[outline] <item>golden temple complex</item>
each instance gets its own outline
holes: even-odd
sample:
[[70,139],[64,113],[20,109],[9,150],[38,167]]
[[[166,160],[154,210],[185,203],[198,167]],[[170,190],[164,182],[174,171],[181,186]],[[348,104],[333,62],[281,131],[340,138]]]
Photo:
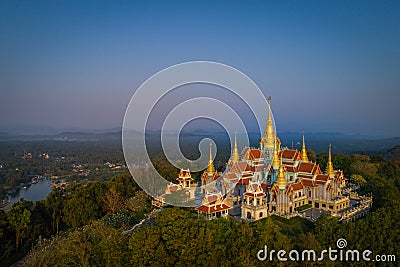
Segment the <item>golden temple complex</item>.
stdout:
[[[268,109],[267,124],[263,135],[260,139],[259,147],[246,147],[239,153],[235,132],[233,152],[224,172],[218,172],[215,167],[212,156],[212,147],[210,143],[210,156],[207,168],[201,176],[201,187],[202,199],[196,209],[200,214],[204,214],[208,219],[230,216],[237,216],[247,220],[257,220],[272,215],[287,217],[300,216],[314,220],[320,215],[326,213],[336,217],[340,220],[347,221],[354,220],[367,214],[372,204],[372,197],[360,196],[353,191],[344,175],[343,171],[334,169],[332,158],[332,148],[329,144],[328,162],[324,173],[317,163],[311,161],[308,156],[304,132],[302,134],[302,145],[301,150],[287,148],[281,146],[281,141],[276,135],[271,106],[271,96],[267,101]],[[172,186],[190,186],[190,181],[183,180],[182,169],[178,179],[181,184]]]

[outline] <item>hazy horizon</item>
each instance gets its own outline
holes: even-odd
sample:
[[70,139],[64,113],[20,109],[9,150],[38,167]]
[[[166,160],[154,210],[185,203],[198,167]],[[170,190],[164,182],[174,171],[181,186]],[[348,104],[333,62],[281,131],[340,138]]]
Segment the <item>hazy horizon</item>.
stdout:
[[[118,127],[90,129],[92,128],[82,128],[72,127],[56,128],[49,126],[48,127],[41,125],[43,126],[21,126],[5,127],[0,130],[0,135],[17,135],[15,136],[24,135],[30,136],[41,135],[56,135],[66,133],[74,133],[101,134],[118,133],[122,133],[122,126]],[[371,138],[400,138],[400,135],[384,135],[363,133],[339,131],[326,131],[317,129],[305,132],[305,136],[318,135],[322,135],[326,134],[333,135],[357,136]],[[187,128],[183,129],[182,133],[197,133],[201,135],[204,134],[226,134],[226,131],[219,128],[211,128],[203,129]],[[301,139],[302,130],[288,130],[282,129],[277,131],[277,134],[298,134]],[[256,129],[251,129],[246,133],[252,135],[259,134]],[[167,134],[176,134],[179,130],[163,130]],[[159,133],[162,131],[149,129],[145,132],[152,133]],[[127,131],[137,132],[136,130],[132,129]]]

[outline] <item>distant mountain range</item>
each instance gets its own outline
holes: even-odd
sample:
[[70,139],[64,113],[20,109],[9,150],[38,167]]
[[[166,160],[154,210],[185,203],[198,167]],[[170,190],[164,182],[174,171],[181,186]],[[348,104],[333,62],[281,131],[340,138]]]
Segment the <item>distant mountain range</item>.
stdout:
[[121,127],[116,127],[104,129],[90,129],[74,127],[55,128],[48,126],[0,126],[0,135],[5,134],[17,136],[24,135],[45,135],[43,136],[50,135],[56,135],[60,133],[68,132],[91,133],[101,133],[116,132],[121,131]]
[[384,158],[389,160],[400,159],[400,145],[398,145],[394,147],[389,150],[385,153]]
[[[378,154],[382,154],[400,144],[400,137],[386,138],[373,137],[362,135],[352,135],[341,133],[307,133],[305,139],[307,147],[313,149],[316,153],[327,152],[329,144],[332,144],[333,153],[338,153],[351,154],[355,153]],[[14,134],[0,133],[0,141],[44,141],[49,140],[58,141],[111,142],[121,144],[121,140],[122,136],[121,131],[114,131],[112,132],[99,133],[81,132],[64,132],[56,134],[40,135]],[[216,139],[221,144],[229,148],[229,142],[228,135],[223,132],[216,132],[195,131],[191,132],[181,132],[181,140],[185,140],[184,145],[189,146],[193,145],[197,147],[198,141],[206,137]],[[301,149],[301,141],[302,137],[300,133],[287,132],[277,133],[284,147]],[[160,142],[160,131],[148,131],[146,140],[155,144]],[[255,133],[249,133],[250,145],[255,147],[258,146],[259,134]],[[131,131],[131,137],[138,136],[138,132]],[[393,155],[398,153],[399,147],[397,150],[391,151]],[[167,135],[172,135],[175,133],[167,133]],[[387,157],[395,157],[388,154]]]
[[116,141],[114,140],[121,141],[121,132],[94,133],[78,132],[62,132],[64,133],[54,134],[42,135],[34,134],[30,135],[24,134],[19,135],[15,134],[0,134],[0,141],[12,140],[25,141],[43,141],[47,140],[66,141]]

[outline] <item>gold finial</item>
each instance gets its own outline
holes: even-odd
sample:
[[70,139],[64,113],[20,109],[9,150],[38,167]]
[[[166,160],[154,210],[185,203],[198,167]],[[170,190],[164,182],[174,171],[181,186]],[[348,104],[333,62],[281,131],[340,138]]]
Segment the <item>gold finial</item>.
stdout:
[[276,181],[280,189],[284,189],[285,188],[287,184],[285,178],[285,172],[282,161],[282,156],[280,156],[280,163],[278,173],[277,179]]
[[333,166],[331,152],[331,144],[329,144],[329,149],[328,160],[326,170],[326,174],[327,174],[332,177],[336,174],[335,173]]
[[271,100],[271,96],[269,96],[267,101],[268,105],[268,116],[266,128],[263,139],[264,139],[264,148],[274,149],[275,141],[275,131],[273,125],[271,108],[270,104]]
[[309,161],[308,159],[307,152],[305,144],[304,131],[302,133],[302,158],[304,162],[308,162]]
[[207,172],[210,176],[211,175],[215,173],[215,169],[212,155],[212,143],[210,143],[210,155],[208,165]]
[[280,164],[279,155],[278,151],[280,150],[280,142],[277,141],[279,140],[276,140],[274,150],[274,156],[272,166],[278,168],[279,168]]
[[237,133],[235,130],[234,146],[232,158],[232,161],[237,163],[239,160],[239,155],[238,150],[236,137]]

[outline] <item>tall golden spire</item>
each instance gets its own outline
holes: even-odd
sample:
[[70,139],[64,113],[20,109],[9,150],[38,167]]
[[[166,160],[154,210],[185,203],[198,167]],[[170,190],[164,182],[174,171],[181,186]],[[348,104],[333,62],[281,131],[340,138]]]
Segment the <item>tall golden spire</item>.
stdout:
[[207,173],[210,175],[214,174],[215,172],[214,164],[212,154],[212,143],[210,143],[210,155],[208,164]]
[[278,153],[280,149],[280,142],[278,145],[278,140],[276,140],[274,150],[274,156],[272,166],[275,168],[279,168],[280,164],[279,153]]
[[305,144],[304,131],[302,133],[302,158],[304,162],[308,162],[309,161],[308,159],[307,152]]
[[232,161],[237,163],[239,160],[239,154],[238,150],[236,137],[237,133],[235,130],[234,148],[233,150]]
[[335,173],[333,166],[331,152],[331,144],[329,144],[329,152],[327,165],[326,170],[326,174],[327,174],[332,177],[336,174]]
[[285,188],[287,184],[285,178],[285,172],[282,161],[282,157],[280,157],[280,163],[279,167],[278,174],[276,181],[279,187],[279,189],[283,189]]
[[264,148],[270,149],[274,149],[275,141],[276,135],[275,137],[275,132],[273,124],[271,108],[270,101],[271,103],[271,98],[269,95],[268,99],[267,104],[268,102],[268,118],[265,132],[264,133]]

